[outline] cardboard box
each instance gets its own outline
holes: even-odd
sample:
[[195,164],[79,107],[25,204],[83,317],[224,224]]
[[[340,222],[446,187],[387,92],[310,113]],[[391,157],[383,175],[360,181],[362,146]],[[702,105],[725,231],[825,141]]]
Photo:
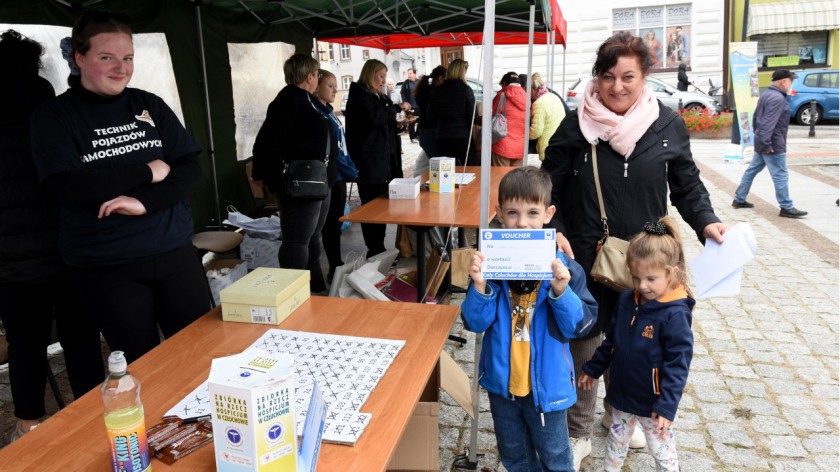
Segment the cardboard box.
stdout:
[[243,277],[247,274],[247,263],[240,259],[213,259],[204,265],[212,295],[216,306],[220,305],[220,291],[229,286]]
[[232,472],[251,471],[266,472],[295,471],[297,466],[297,433],[295,429],[294,398],[295,377],[294,372],[294,356],[286,353],[270,353],[256,348],[236,355],[212,360],[209,380],[209,391],[211,399],[216,467],[218,472]]
[[441,352],[439,363],[433,372],[416,406],[413,414],[387,467],[387,471],[439,471],[439,389],[443,388],[472,418],[472,401],[469,378],[451,357],[446,352]]
[[418,197],[420,190],[420,177],[415,178],[394,178],[389,184],[389,199],[415,199]]
[[429,188],[431,192],[445,193],[454,191],[455,158],[446,157],[434,157],[429,160]]
[[280,323],[311,296],[309,286],[310,272],[305,270],[258,268],[220,292],[223,320],[230,321],[258,323],[276,325]]
[[279,263],[278,254],[282,241],[278,239],[276,240],[263,239],[250,236],[246,233],[240,247],[240,254],[242,259],[246,261],[248,270],[253,270],[259,267],[279,268]]

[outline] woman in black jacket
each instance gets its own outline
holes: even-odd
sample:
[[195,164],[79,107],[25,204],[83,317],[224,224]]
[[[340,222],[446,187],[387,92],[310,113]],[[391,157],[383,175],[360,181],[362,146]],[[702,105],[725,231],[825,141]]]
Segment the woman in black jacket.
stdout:
[[0,82],[0,96],[4,105],[0,108],[0,312],[9,345],[8,358],[11,392],[17,420],[12,433],[12,442],[37,425],[45,414],[44,393],[47,376],[47,347],[54,317],[63,349],[72,391],[77,398],[100,383],[104,375],[98,329],[85,315],[78,293],[74,290],[69,268],[61,260],[58,244],[59,213],[58,204],[40,183],[30,149],[30,115],[39,104],[56,96],[48,80],[38,76],[43,49],[40,44],[9,29],[0,36],[0,59],[5,66]]
[[[403,177],[401,155],[397,131],[396,114],[401,105],[395,105],[384,91],[387,78],[387,67],[380,61],[371,58],[364,65],[358,81],[351,83],[345,114],[346,120],[346,136],[348,151],[359,172],[357,181],[361,203],[364,204],[388,192],[388,183],[394,178]],[[362,234],[370,257],[385,251],[384,244],[386,225],[362,223]],[[403,109],[410,109],[410,105],[404,102]]]
[[[318,86],[319,62],[306,54],[295,54],[285,62],[283,68],[287,86],[283,88],[269,106],[264,123],[257,135],[253,149],[254,163],[252,176],[254,180],[264,181],[276,196],[281,214],[281,228],[283,240],[278,256],[280,268],[310,270],[310,290],[314,293],[326,291],[326,286],[320,265],[321,243],[321,230],[324,226],[331,198],[315,199],[298,198],[286,195],[281,184],[281,179],[284,163],[295,160],[327,160],[327,175],[328,185],[331,189],[336,180],[337,168],[338,144],[330,122],[317,108],[318,98],[313,95]],[[328,159],[325,153],[329,147]]]
[[460,167],[466,161],[467,165],[480,165],[473,145],[471,141],[471,133],[476,114],[475,105],[475,97],[471,88],[467,85],[465,76],[469,64],[459,58],[451,62],[447,69],[447,79],[439,86],[433,89],[430,102],[430,109],[425,118],[429,124],[434,124],[436,128],[436,156],[454,157]]
[[[651,65],[648,50],[641,39],[623,31],[608,39],[600,46],[593,69],[594,78],[588,85],[579,108],[567,115],[549,142],[543,166],[553,177],[552,203],[557,207],[553,222],[558,231],[561,249],[575,258],[588,273],[594,262],[597,244],[605,230],[601,220],[593,170],[593,141],[597,156],[599,176],[610,235],[626,240],[641,231],[645,223],[657,221],[668,212],[667,195],[683,218],[696,232],[699,239],[712,238],[721,243],[726,228],[716,216],[691,154],[688,131],[677,114],[657,101],[645,81]],[[569,341],[577,376],[582,364],[589,360],[601,342],[602,332],[609,328],[619,294],[589,278],[588,288],[599,304],[598,325],[590,331],[590,338]],[[576,464],[590,452],[597,389],[587,390],[578,389],[578,401],[569,411],[569,432],[573,444]]]
[[686,71],[686,64],[681,62],[678,68],[678,87],[677,87],[679,91],[687,91],[690,83]]

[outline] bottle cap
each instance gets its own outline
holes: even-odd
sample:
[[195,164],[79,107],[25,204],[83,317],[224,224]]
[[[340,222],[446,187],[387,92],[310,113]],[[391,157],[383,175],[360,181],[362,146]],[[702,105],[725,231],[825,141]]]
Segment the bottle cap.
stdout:
[[124,372],[127,370],[127,362],[124,356],[124,351],[112,351],[108,359],[109,372],[113,373],[117,373]]

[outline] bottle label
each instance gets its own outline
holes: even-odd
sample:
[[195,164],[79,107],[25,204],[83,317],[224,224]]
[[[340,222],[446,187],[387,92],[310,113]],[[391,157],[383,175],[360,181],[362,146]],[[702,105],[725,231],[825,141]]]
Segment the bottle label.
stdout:
[[129,426],[121,428],[111,428],[106,426],[111,449],[113,472],[151,472],[149,452],[144,421],[141,417],[139,421]]

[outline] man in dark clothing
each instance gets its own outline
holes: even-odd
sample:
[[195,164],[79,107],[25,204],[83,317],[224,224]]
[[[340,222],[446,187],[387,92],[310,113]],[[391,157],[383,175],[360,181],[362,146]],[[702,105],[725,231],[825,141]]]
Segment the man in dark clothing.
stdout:
[[777,200],[781,209],[778,216],[790,218],[802,218],[808,213],[795,208],[789,195],[788,182],[788,172],[786,162],[786,139],[790,118],[790,110],[786,98],[792,87],[792,80],[798,76],[787,69],[777,69],[772,75],[770,88],[759,99],[753,118],[754,140],[755,153],[753,158],[743,175],[732,204],[733,208],[753,208],[753,204],[747,201],[749,190],[756,175],[766,166],[771,175],[774,184]]
[[[409,68],[407,71],[407,78],[403,83],[400,92],[403,103],[409,103],[411,106],[411,114],[417,116],[418,112],[418,105],[414,93],[417,85],[416,72],[415,68]],[[417,120],[413,121],[410,121],[407,126],[409,135],[411,142],[415,142],[418,136],[417,127]]]

